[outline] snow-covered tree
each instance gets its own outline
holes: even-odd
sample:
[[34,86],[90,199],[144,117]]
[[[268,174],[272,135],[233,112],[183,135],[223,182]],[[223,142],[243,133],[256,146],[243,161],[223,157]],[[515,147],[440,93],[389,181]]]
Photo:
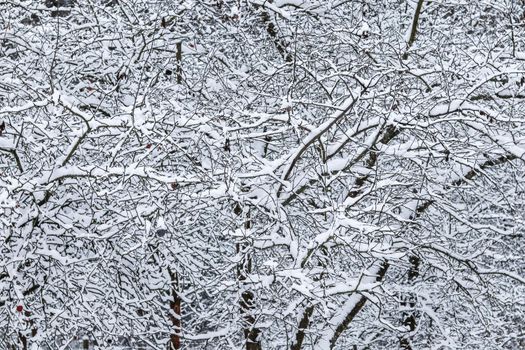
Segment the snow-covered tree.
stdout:
[[3,29],[0,49],[0,348],[71,348],[84,338],[100,350],[123,344],[138,349],[439,349],[514,349],[525,345],[524,231],[525,201],[525,2],[516,0],[452,1],[237,0],[171,1],[132,0],[38,1],[9,0],[0,3],[0,19]]

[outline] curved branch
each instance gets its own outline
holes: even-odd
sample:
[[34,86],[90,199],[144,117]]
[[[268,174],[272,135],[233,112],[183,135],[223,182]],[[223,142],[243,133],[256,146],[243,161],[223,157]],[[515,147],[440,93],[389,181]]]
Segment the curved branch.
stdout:
[[[335,124],[344,118],[353,108],[359,99],[357,98],[351,97],[343,104],[343,110],[334,114],[329,120],[313,130],[309,134],[303,141],[303,145],[289,157],[290,159],[288,163],[283,171],[283,175],[281,177],[281,181],[287,181],[297,162],[308,148],[314,143],[327,131]],[[277,192],[279,196],[281,192],[283,185],[281,184]]]

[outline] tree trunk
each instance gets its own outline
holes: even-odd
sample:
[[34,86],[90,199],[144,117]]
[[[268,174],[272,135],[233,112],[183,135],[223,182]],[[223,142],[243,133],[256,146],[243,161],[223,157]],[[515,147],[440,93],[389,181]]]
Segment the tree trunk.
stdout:
[[176,45],[176,59],[177,63],[176,72],[177,78],[176,76],[177,82],[177,84],[181,84],[182,82],[182,42],[177,42]]
[[307,307],[304,311],[303,316],[299,324],[299,328],[296,334],[296,338],[294,343],[292,344],[291,349],[292,350],[300,350],[302,346],[304,339],[305,335],[305,331],[309,326],[310,321],[310,317],[311,317],[314,309],[313,305]]
[[[254,304],[254,293],[245,287],[248,274],[252,272],[252,260],[250,255],[244,255],[237,269],[238,279],[241,285],[240,311],[241,313],[244,325],[244,335],[246,343],[246,350],[260,350],[262,349],[259,337],[261,332],[259,328],[255,327],[256,319],[253,314]],[[238,254],[244,254],[244,250],[246,245],[238,243],[236,247]],[[251,229],[252,223],[248,212],[248,216],[244,224],[245,229]],[[242,210],[239,204],[236,205],[234,212],[237,216],[242,215]]]
[[170,341],[169,350],[177,350],[181,348],[181,299],[178,293],[179,283],[178,273],[172,271],[169,267],[168,269],[171,280],[172,289],[171,290],[172,298],[170,302],[170,319],[172,323],[173,327],[173,331],[170,337]]
[[[407,312],[403,312],[403,325],[407,327],[411,333],[415,330],[416,326],[416,317],[415,312],[413,309],[416,305],[416,297],[410,292],[405,301],[402,302],[401,305],[406,307],[408,306],[411,310]],[[419,276],[419,272],[420,258],[416,256],[410,256],[409,261],[411,265],[408,272],[408,282],[410,286],[414,283],[415,279]],[[410,334],[400,337],[400,348],[404,350],[411,350],[412,348],[410,344]]]

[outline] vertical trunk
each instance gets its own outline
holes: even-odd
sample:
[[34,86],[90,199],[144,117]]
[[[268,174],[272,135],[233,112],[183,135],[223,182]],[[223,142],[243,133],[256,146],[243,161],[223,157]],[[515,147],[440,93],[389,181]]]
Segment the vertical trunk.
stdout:
[[[238,278],[241,283],[242,287],[240,302],[240,310],[242,315],[244,326],[244,335],[246,343],[246,350],[261,350],[260,339],[259,341],[260,329],[255,327],[256,320],[253,314],[254,304],[254,293],[248,289],[245,289],[245,285],[244,281],[247,279],[247,275],[251,272],[252,262],[250,257],[245,257],[238,269]],[[241,253],[243,247],[239,244],[237,244],[237,251]]]
[[[284,39],[279,37],[277,29],[270,16],[267,10],[262,6],[256,5],[256,8],[261,8],[261,19],[266,26],[266,30],[270,37],[271,37],[276,48],[280,54],[286,62],[293,62],[293,57],[288,51],[288,45]],[[272,3],[272,0],[268,0],[268,3]]]
[[27,350],[27,340],[26,336],[25,336],[21,333],[19,333],[19,338],[21,346],[21,349],[23,350]]
[[[256,327],[256,319],[253,314],[254,304],[254,293],[246,287],[246,282],[248,275],[252,270],[252,258],[248,255],[244,255],[237,269],[238,279],[241,285],[240,311],[243,319],[244,335],[246,343],[246,350],[260,350],[262,349],[259,337],[261,332],[259,328]],[[246,245],[238,243],[236,247],[238,254],[244,254],[246,247]],[[245,229],[250,229],[252,224],[248,212],[248,216],[244,224]],[[239,204],[237,204],[233,212],[238,216],[242,214],[242,210]]]
[[261,350],[261,345],[259,339],[260,330],[255,327],[255,318],[252,312],[254,304],[253,305],[254,293],[248,290],[244,290],[241,295],[241,300],[240,302],[241,310],[245,324],[244,334],[246,342],[246,350]]
[[178,42],[176,45],[176,56],[177,66],[176,70],[177,78],[177,84],[181,84],[182,82],[182,42]]
[[[30,337],[35,337],[37,333],[37,330],[31,317],[31,312],[26,310],[25,312],[24,310],[24,315],[27,319],[24,321],[27,322],[28,326],[31,330]],[[28,349],[28,336],[25,335],[20,332],[18,334],[21,348],[20,349],[24,350]],[[25,294],[29,294],[27,291],[23,293]]]
[[299,328],[296,334],[296,338],[294,343],[292,344],[291,349],[292,350],[300,350],[302,346],[304,339],[305,335],[305,331],[309,326],[310,320],[310,316],[311,318],[314,308],[313,304],[312,306],[308,306],[304,311],[303,313],[303,317],[301,319],[299,324]]
[[[416,305],[416,297],[411,293],[407,296],[406,300],[400,304],[411,309],[410,311],[403,312],[403,325],[407,327],[411,334],[415,330],[416,326],[416,316],[413,309]],[[420,258],[416,256],[412,256],[408,259],[411,265],[408,272],[408,281],[409,285],[413,284],[415,280],[419,275]],[[410,344],[410,335],[405,335],[400,338],[400,348],[404,350],[411,350],[412,348]]]
[[169,350],[177,350],[181,348],[181,299],[178,292],[179,286],[179,282],[178,273],[172,271],[169,267],[168,270],[170,275],[171,283],[171,291],[172,297],[170,303],[170,319],[172,323],[173,327],[173,331],[170,337]]

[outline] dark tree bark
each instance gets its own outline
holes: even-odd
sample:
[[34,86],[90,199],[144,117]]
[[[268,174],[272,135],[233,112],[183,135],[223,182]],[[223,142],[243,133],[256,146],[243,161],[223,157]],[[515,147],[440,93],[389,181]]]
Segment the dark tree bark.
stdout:
[[[253,314],[254,306],[254,293],[245,287],[248,274],[252,272],[252,258],[248,255],[244,255],[237,269],[237,273],[238,279],[241,285],[241,297],[239,302],[241,315],[243,320],[244,335],[246,343],[246,350],[261,350],[260,333],[261,333],[260,329],[256,327],[256,319]],[[238,242],[236,248],[238,254],[245,254],[244,250],[247,246]],[[234,213],[238,216],[242,215],[243,211],[239,204],[237,203],[234,209]],[[252,225],[249,213],[244,224],[245,229],[250,229]]]
[[177,65],[176,70],[177,78],[176,76],[177,82],[177,84],[181,84],[182,82],[182,42],[178,42],[176,45],[176,57]]
[[172,323],[173,327],[173,331],[170,336],[170,350],[177,350],[181,348],[181,315],[181,304],[182,300],[178,293],[179,283],[178,273],[173,271],[168,268],[169,273],[171,280],[171,294],[172,298],[170,302],[170,319]]
[[[416,297],[410,292],[406,300],[400,304],[405,307],[409,307],[411,311],[403,312],[403,325],[407,327],[410,333],[414,331],[416,327],[416,318],[415,311],[411,309],[413,309],[416,305]],[[419,275],[420,258],[414,255],[409,257],[409,261],[411,265],[407,275],[409,287],[413,284]],[[411,350],[412,348],[410,344],[410,334],[400,337],[400,345],[401,349],[406,350]]]
[[[366,296],[361,296],[359,300],[351,311],[347,315],[342,323],[337,326],[336,331],[330,341],[330,349],[333,349],[335,346],[337,341],[344,331],[345,331],[356,316],[363,308],[367,300]],[[376,281],[382,281],[389,267],[388,261],[383,261],[379,270],[377,274]]]
[[310,316],[311,318],[314,308],[313,304],[312,306],[308,306],[304,311],[303,316],[300,322],[299,323],[299,328],[296,334],[296,338],[294,342],[291,347],[291,350],[300,350],[302,346],[304,339],[305,335],[305,331],[309,326],[310,320]]
[[[276,48],[282,57],[286,62],[292,62],[293,58],[291,54],[288,49],[288,43],[284,39],[279,37],[276,27],[272,20],[268,11],[261,6],[256,6],[256,8],[261,8],[261,19],[266,26],[266,30],[268,34],[271,38]],[[268,3],[272,3],[272,0],[268,0]]]
[[414,42],[416,37],[419,18],[422,9],[423,1],[425,0],[418,0],[415,13],[414,15],[409,39],[407,43],[407,47],[405,52],[403,56],[403,60],[408,58],[408,51]]

